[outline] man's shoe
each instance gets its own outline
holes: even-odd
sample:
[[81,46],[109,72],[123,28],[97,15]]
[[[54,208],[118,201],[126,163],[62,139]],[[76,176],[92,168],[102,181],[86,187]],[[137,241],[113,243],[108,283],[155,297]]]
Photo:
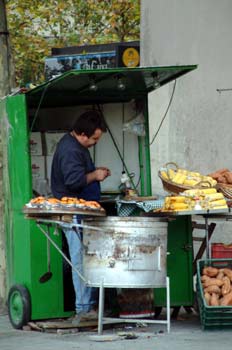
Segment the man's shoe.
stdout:
[[79,325],[81,321],[80,322],[81,316],[80,314],[77,314],[71,318],[71,322],[73,326],[78,326]]
[[96,320],[98,319],[98,312],[96,310],[92,310],[88,312],[81,312],[77,314],[69,319],[71,322],[73,326],[77,326],[82,322],[84,322]]
[[98,318],[98,313],[97,311],[92,309],[93,310],[88,311],[90,312],[82,313],[80,315],[80,320],[82,321],[97,320]]

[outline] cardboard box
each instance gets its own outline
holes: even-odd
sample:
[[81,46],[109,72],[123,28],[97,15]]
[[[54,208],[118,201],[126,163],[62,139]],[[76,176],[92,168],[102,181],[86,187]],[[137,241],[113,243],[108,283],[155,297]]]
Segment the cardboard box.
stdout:
[[50,195],[51,191],[47,180],[43,178],[33,178],[32,181],[32,188],[35,193],[36,191],[36,195],[41,196],[46,196]]
[[39,132],[32,132],[30,135],[30,141],[29,139],[30,147],[30,154],[33,155],[42,156],[43,152],[42,151],[42,144],[41,133]]
[[43,156],[38,156],[34,155],[32,156],[31,157],[31,164],[32,174],[32,178],[45,178],[45,157]]
[[47,150],[46,155],[48,156],[52,156],[54,154],[56,147],[56,146],[59,141],[65,134],[64,132],[60,133],[45,133],[46,147]]
[[35,190],[37,195],[47,196],[50,194],[50,190],[46,172],[46,157],[44,156],[31,156],[31,160],[32,178],[32,188],[34,192]]
[[51,171],[53,156],[47,156],[46,159],[46,169],[47,173],[46,176],[47,174],[48,183],[50,184],[51,175]]

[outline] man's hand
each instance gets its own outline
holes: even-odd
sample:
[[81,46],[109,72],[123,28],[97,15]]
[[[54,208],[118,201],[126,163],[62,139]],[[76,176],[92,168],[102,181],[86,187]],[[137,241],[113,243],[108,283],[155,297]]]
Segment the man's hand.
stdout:
[[96,169],[96,170],[101,169],[101,170],[105,170],[107,172],[107,176],[111,176],[111,172],[110,169],[109,169],[106,167],[99,167],[97,168]]
[[102,181],[107,177],[111,175],[111,173],[109,169],[105,167],[100,167],[98,168],[92,172],[87,174],[87,184],[88,184],[94,181]]

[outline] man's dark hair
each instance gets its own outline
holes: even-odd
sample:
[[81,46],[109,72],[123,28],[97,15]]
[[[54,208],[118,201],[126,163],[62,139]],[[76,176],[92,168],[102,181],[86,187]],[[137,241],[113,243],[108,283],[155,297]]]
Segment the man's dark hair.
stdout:
[[100,129],[103,133],[107,131],[107,126],[103,116],[100,112],[94,110],[90,110],[85,112],[79,116],[79,117],[76,121],[73,127],[73,130],[79,135],[83,133],[88,137],[91,137],[94,133],[96,129]]

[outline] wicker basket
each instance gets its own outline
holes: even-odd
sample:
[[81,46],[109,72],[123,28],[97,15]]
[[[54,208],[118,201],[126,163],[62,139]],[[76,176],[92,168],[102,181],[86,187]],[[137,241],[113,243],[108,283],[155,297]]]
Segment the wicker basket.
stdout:
[[[162,182],[164,190],[173,194],[177,194],[181,193],[186,190],[191,189],[196,189],[207,188],[212,187],[210,183],[207,181],[201,181],[197,184],[194,186],[190,186],[178,184],[175,183],[170,180],[164,179],[161,174],[161,171],[159,171],[158,174]],[[167,163],[162,167],[167,168],[170,166],[173,167],[176,172],[179,168],[177,164],[173,162],[168,162],[170,163]]]
[[226,198],[231,199],[232,199],[232,185],[220,183],[217,183],[217,187],[216,185],[218,191],[222,193]]

